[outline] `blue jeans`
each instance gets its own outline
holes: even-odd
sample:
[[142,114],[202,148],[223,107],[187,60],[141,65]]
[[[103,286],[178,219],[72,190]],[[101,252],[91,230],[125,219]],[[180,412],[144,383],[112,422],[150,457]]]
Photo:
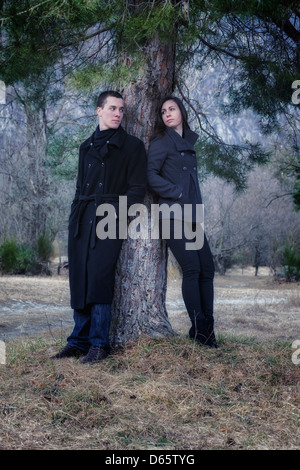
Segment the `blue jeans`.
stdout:
[[67,338],[68,343],[86,352],[89,350],[90,346],[95,346],[107,349],[110,347],[109,340],[109,335],[111,316],[111,304],[95,304],[83,310],[74,310],[73,315],[75,324],[72,334]]

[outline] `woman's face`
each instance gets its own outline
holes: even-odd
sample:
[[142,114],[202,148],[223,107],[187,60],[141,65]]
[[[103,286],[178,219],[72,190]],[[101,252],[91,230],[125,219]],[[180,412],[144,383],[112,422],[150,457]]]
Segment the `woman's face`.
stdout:
[[167,100],[167,101],[163,103],[161,110],[162,119],[164,123],[167,127],[173,128],[173,129],[181,134],[182,134],[182,119],[181,112],[178,106],[175,101],[171,100]]

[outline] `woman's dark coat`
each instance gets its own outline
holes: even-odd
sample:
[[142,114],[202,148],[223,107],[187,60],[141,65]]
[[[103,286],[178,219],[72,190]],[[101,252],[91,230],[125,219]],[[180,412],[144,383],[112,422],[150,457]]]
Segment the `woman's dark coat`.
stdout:
[[169,206],[175,203],[182,205],[187,204],[202,204],[202,199],[197,176],[197,163],[194,145],[198,137],[196,133],[190,130],[186,130],[183,138],[174,130],[170,128],[166,128],[165,134],[154,137],[151,141],[148,157],[148,183],[151,190],[159,196],[159,204],[167,203]]
[[68,246],[69,262],[69,273],[71,300],[71,307],[78,310],[83,309],[90,304],[111,304],[113,295],[115,268],[122,242],[118,239],[110,239],[100,240],[96,235],[96,227],[97,221],[96,210],[100,203],[112,203],[118,214],[118,197],[126,194],[128,207],[135,203],[143,203],[146,187],[146,154],[143,142],[137,138],[126,133],[124,128],[120,127],[103,146],[100,151],[95,148],[95,132],[80,146],[77,183],[75,197],[72,204],[69,222],[69,242]]

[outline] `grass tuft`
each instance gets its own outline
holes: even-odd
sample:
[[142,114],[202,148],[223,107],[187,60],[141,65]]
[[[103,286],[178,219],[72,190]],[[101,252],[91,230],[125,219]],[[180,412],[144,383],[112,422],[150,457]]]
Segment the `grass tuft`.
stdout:
[[44,336],[13,341],[7,344],[7,364],[1,366],[1,410],[0,449],[111,449],[118,450],[149,449],[173,450],[198,449],[299,449],[299,404],[300,368],[291,361],[292,347],[288,342],[274,341],[262,342],[255,339],[222,335],[218,337],[220,349],[214,350],[199,346],[183,336],[167,339],[140,338],[137,342],[117,351],[102,362],[93,366],[81,364],[78,359],[51,360],[50,355],[61,347],[53,338]]

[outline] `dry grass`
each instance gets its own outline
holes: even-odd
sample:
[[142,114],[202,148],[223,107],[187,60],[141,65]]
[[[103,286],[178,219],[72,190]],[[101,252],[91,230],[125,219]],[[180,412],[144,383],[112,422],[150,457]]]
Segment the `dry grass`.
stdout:
[[50,337],[23,338],[7,343],[7,365],[1,366],[0,433],[0,449],[111,449],[115,450],[154,449],[166,450],[227,449],[299,449],[299,410],[300,366],[292,363],[290,343],[277,340],[264,342],[248,337],[219,336],[220,350],[212,350],[197,346],[185,337],[166,339],[142,338],[136,343],[116,352],[100,364],[91,366],[83,365],[76,359],[53,361],[48,357],[61,346]]

